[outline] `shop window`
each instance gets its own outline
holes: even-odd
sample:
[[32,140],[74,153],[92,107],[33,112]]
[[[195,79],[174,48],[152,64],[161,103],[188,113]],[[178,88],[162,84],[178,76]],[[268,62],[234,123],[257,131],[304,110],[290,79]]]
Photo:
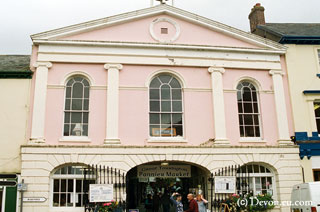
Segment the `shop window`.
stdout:
[[183,110],[182,91],[181,86],[179,82],[176,78],[172,76],[167,74],[163,74],[158,76],[151,81],[149,91],[150,108],[149,119],[149,124],[150,136],[155,137],[183,137]]
[[260,116],[258,98],[256,87],[251,83],[246,81],[243,81],[238,84],[237,89],[237,95],[238,111],[240,131],[240,137],[259,137],[261,136],[260,127]]
[[[238,172],[237,183],[238,187],[237,190],[239,194],[253,193],[253,195],[266,194],[270,194],[268,195],[274,196],[275,188],[275,184],[274,175],[269,168],[256,164],[249,164],[241,167],[241,171]],[[248,173],[250,177],[242,177],[245,175],[242,173]],[[245,184],[247,186],[239,186]]]
[[89,99],[89,90],[90,88],[88,80],[82,77],[77,76],[68,80],[67,85],[66,83],[65,97],[64,120],[64,131],[63,136],[88,136]]
[[313,170],[314,180],[315,181],[320,181],[320,169],[318,170]]
[[90,183],[95,183],[95,180],[91,179],[84,179],[84,168],[86,167],[80,166],[65,166],[55,171],[52,177],[52,191],[53,207],[83,207],[88,200],[88,189]]
[[314,107],[315,117],[317,128],[318,134],[320,134],[320,102],[314,102]]

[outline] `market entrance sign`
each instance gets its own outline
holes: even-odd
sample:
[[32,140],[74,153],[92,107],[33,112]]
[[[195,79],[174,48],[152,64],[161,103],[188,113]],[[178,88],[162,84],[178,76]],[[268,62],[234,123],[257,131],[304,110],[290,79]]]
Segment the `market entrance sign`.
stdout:
[[236,191],[236,177],[232,176],[216,176],[215,179],[215,193],[235,193]]
[[113,201],[113,184],[90,184],[89,189],[89,196],[90,202],[110,202],[112,199]]
[[151,177],[160,178],[187,178],[191,177],[191,166],[189,165],[170,165],[166,166],[154,165],[141,165],[143,166],[138,166],[137,177],[140,178],[147,178]]

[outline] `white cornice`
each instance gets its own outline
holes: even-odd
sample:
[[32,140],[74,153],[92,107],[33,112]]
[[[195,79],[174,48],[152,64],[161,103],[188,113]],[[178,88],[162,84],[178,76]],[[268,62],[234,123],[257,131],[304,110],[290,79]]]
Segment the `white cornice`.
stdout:
[[30,36],[34,42],[37,40],[47,40],[60,38],[66,36],[93,30],[96,29],[130,21],[160,14],[166,14],[174,16],[203,26],[208,28],[228,35],[235,38],[264,48],[285,51],[286,47],[270,40],[265,39],[259,36],[248,33],[243,31],[223,24],[198,15],[164,4],[162,4],[157,6],[140,10],[130,12],[109,17],[87,22],[66,27],[37,34]]

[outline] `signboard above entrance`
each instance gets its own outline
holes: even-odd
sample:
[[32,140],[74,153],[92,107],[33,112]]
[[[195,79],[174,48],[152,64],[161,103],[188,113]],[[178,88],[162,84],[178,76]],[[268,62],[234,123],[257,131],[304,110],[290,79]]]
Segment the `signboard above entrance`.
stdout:
[[166,166],[154,165],[141,165],[143,166],[138,166],[137,171],[137,177],[140,178],[147,178],[151,177],[158,178],[187,178],[191,177],[191,166],[189,165],[170,165]]

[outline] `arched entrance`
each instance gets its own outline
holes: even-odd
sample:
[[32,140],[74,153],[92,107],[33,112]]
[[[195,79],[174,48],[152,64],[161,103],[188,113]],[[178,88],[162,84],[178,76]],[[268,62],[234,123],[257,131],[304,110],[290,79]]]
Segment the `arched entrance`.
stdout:
[[[188,193],[201,194],[206,198],[208,197],[208,179],[210,176],[209,170],[196,164],[178,161],[158,161],[143,164],[135,167],[128,171],[126,176],[127,184],[127,209],[139,209],[140,212],[146,211],[145,206],[145,201],[148,194],[151,194],[153,197],[155,208],[153,211],[160,212],[174,211],[173,207],[167,211],[162,209],[167,207],[161,204],[168,201],[168,197],[170,197],[173,192],[179,192],[183,197],[183,202],[185,207],[188,206],[186,197]],[[157,205],[160,197],[159,209]]]

